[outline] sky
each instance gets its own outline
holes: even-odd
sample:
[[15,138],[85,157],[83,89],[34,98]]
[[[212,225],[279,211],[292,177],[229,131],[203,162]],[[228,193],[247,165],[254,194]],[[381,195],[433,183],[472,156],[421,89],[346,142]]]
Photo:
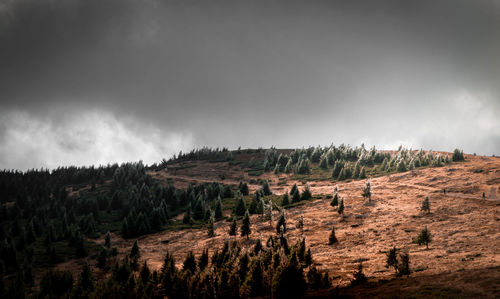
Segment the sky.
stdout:
[[408,147],[450,151],[458,147],[466,152],[485,155],[500,154],[500,1],[491,0],[354,1],[282,0],[0,0],[0,169],[54,168],[58,166],[101,164],[141,160],[149,164],[183,151],[204,146],[237,148],[262,147],[294,148],[329,144],[374,145],[382,149],[395,149],[401,144]]

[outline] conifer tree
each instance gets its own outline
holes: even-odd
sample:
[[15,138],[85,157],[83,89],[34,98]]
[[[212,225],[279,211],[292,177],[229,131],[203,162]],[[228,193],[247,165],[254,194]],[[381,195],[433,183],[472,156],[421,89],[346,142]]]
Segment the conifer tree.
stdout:
[[139,276],[140,277],[143,284],[145,284],[148,282],[149,282],[151,276],[151,272],[147,264],[146,260],[145,260],[142,266]]
[[340,201],[339,206],[337,212],[340,214],[338,215],[342,215],[344,212],[344,198],[342,197]]
[[299,191],[297,187],[292,195],[292,202],[295,203],[300,201],[301,199],[300,191]]
[[249,193],[249,189],[247,184],[242,182],[240,182],[239,186],[239,190],[243,196],[247,196]]
[[289,197],[288,192],[285,192],[282,197],[282,199],[281,206],[285,206],[289,204]]
[[364,167],[362,167],[361,170],[359,177],[361,179],[367,178],[366,177],[366,172]]
[[312,195],[308,184],[306,184],[306,185],[303,192],[302,191],[301,200],[308,200],[312,198]]
[[187,255],[185,260],[183,264],[183,270],[185,271],[189,271],[193,274],[195,273],[196,269],[196,262],[195,257],[192,251],[189,251]]
[[302,214],[299,218],[299,219],[296,225],[296,228],[301,230],[301,232],[303,232],[304,222],[304,215]]
[[354,272],[353,277],[354,277],[352,281],[351,280],[351,285],[358,285],[363,283],[366,282],[367,278],[363,272],[363,268],[362,263],[361,261],[358,266],[358,270]]
[[408,253],[403,253],[401,254],[400,255],[400,261],[401,259],[400,265],[398,268],[398,276],[402,276],[406,275],[408,278],[411,272],[410,267],[410,258]]
[[297,190],[298,192],[298,188],[296,184],[294,184],[291,189],[290,192],[291,197]]
[[221,199],[219,196],[218,199],[216,203],[215,210],[215,219],[219,220],[223,218],[222,200]]
[[334,192],[334,194],[331,202],[330,203],[331,206],[333,207],[338,206],[339,202],[338,204],[338,192]]
[[325,154],[321,159],[320,161],[320,165],[319,165],[321,169],[328,169],[328,164],[327,159]]
[[268,195],[272,195],[272,192],[271,192],[268,180],[265,180],[262,185],[263,195],[268,196]]
[[386,268],[393,267],[396,273],[398,272],[399,264],[399,263],[397,259],[397,250],[399,250],[396,247],[390,248],[386,254],[387,258],[386,259],[386,264],[385,266]]
[[284,212],[282,212],[278,221],[277,220],[276,229],[277,234],[282,234],[286,233],[286,221],[285,217]]
[[427,195],[422,203],[421,208],[422,211],[427,211],[427,213],[430,213],[430,205],[429,198]]
[[111,241],[110,232],[108,231],[105,238],[105,244],[104,246],[108,249],[110,249],[111,245]]
[[211,238],[215,236],[214,227],[214,218],[212,217],[211,216],[207,225],[208,235],[209,238]]
[[235,208],[235,213],[237,216],[241,216],[245,215],[245,211],[247,210],[245,203],[242,196],[241,195],[237,197],[239,198],[238,199],[237,204]]
[[237,225],[236,220],[234,217],[230,227],[229,235],[231,236],[235,236],[237,232]]
[[81,274],[80,272],[79,281],[79,287],[82,291],[86,292],[87,291],[92,291],[94,288],[94,283],[92,275],[92,271],[89,264],[86,261],[83,266]]
[[130,253],[130,257],[135,258],[140,258],[140,250],[138,245],[138,241],[136,239],[135,241],[132,248]]
[[200,272],[204,270],[208,264],[209,257],[208,254],[208,249],[204,249],[201,256],[200,257],[198,262],[198,266],[200,270]]
[[370,180],[367,180],[364,188],[363,189],[362,195],[364,199],[368,198],[370,202],[371,200],[371,194],[372,196],[371,189],[371,185]]
[[338,241],[335,234],[335,229],[332,225],[331,235],[330,233],[329,240],[329,245],[331,245],[337,242],[338,242]]
[[428,249],[428,245],[432,240],[431,234],[426,226],[421,232],[418,236],[416,242],[420,245],[425,244],[427,249]]
[[244,216],[241,228],[241,236],[246,236],[248,240],[250,233],[251,235],[250,220],[250,216],[248,210],[245,212],[245,216]]
[[186,224],[190,224],[192,220],[191,217],[191,208],[192,207],[188,206],[185,213],[183,217],[183,223]]

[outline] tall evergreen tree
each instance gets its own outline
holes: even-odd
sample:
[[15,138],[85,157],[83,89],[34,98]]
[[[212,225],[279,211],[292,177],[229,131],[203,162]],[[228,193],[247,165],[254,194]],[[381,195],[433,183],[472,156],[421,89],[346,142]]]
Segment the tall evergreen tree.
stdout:
[[243,219],[241,229],[241,236],[246,236],[248,240],[250,233],[251,235],[250,220],[250,215],[248,211],[249,210],[247,210]]
[[245,215],[245,211],[247,210],[245,203],[242,196],[238,196],[238,200],[235,209],[235,213],[237,216],[241,216]]
[[421,208],[422,211],[427,211],[425,212],[430,213],[430,205],[429,198],[427,195],[422,203]]
[[308,200],[312,198],[312,196],[309,185],[307,183],[303,191],[301,196],[301,200]]
[[286,233],[286,221],[285,217],[284,212],[282,212],[278,221],[276,225],[276,230],[277,234],[281,235],[282,234]]
[[371,200],[371,194],[372,196],[371,189],[371,185],[370,180],[367,180],[364,188],[363,189],[362,195],[364,199],[368,198],[370,202]]
[[288,192],[285,192],[282,197],[282,199],[281,206],[285,206],[289,204],[289,197]]
[[222,201],[220,197],[219,196],[216,202],[215,211],[215,219],[219,220],[223,218],[223,212],[222,205]]
[[432,237],[431,234],[426,226],[420,233],[417,238],[417,240],[416,240],[419,245],[425,244],[427,249],[428,249],[428,244],[432,241]]
[[333,226],[329,237],[329,245],[331,245],[338,242],[338,241],[335,234],[335,229]]
[[344,212],[344,198],[342,197],[340,201],[339,206],[337,212],[340,214],[338,215],[342,215]]
[[231,236],[235,236],[237,232],[237,225],[236,220],[234,217],[230,227],[229,235]]
[[390,248],[386,254],[386,264],[385,266],[386,268],[393,267],[396,274],[398,271],[399,266],[399,262],[397,259],[397,250],[399,250],[396,247]]

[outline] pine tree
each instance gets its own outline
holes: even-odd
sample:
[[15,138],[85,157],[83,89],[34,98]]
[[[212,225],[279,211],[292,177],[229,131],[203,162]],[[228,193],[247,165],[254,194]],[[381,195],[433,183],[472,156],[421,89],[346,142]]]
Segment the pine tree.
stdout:
[[335,229],[336,228],[332,227],[331,233],[329,237],[329,245],[331,245],[337,242],[338,242],[338,241],[335,234]]
[[216,203],[215,210],[215,219],[217,219],[218,220],[223,218],[222,200],[221,199],[219,196],[218,199]]
[[351,281],[351,285],[358,285],[363,283],[366,282],[367,278],[363,272],[363,268],[362,263],[361,261],[358,266],[358,270],[354,272],[353,276],[353,280]]
[[214,221],[213,217],[210,217],[209,221],[207,225],[208,234],[209,238],[211,238],[215,236],[214,227]]
[[337,212],[340,214],[338,215],[342,215],[344,212],[344,198],[342,197],[340,201],[339,206]]
[[276,225],[276,231],[278,235],[286,233],[286,221],[284,213],[282,212],[278,221]]
[[300,193],[297,187],[292,195],[292,202],[295,203],[300,201],[301,199]]
[[366,183],[364,188],[363,189],[362,195],[364,199],[368,198],[370,202],[371,200],[371,184],[369,179]]
[[233,219],[233,220],[230,227],[229,235],[231,236],[235,236],[237,232],[237,226],[236,219]]
[[271,195],[272,195],[272,192],[271,192],[268,180],[265,180],[262,185],[263,194],[266,196]]
[[333,207],[338,206],[339,202],[338,204],[338,192],[334,192],[334,194],[332,200],[330,204]]
[[149,281],[151,276],[151,272],[147,264],[146,260],[145,260],[141,269],[140,273],[140,277],[143,284],[145,284]]
[[105,238],[105,244],[104,246],[109,249],[110,249],[111,245],[111,241],[110,232],[108,231]]
[[299,218],[298,222],[297,220],[296,228],[301,230],[301,232],[303,232],[304,222],[304,215],[302,214]]
[[366,172],[364,167],[362,167],[361,170],[359,177],[361,179],[367,178],[366,177]]
[[138,245],[138,241],[136,239],[135,241],[132,248],[130,253],[130,257],[135,258],[140,258],[140,250]]
[[420,245],[425,244],[427,249],[428,249],[428,244],[432,241],[432,237],[431,234],[426,226],[421,232],[418,236],[416,242]]
[[263,249],[262,245],[261,240],[262,239],[258,238],[255,243],[253,251],[254,251],[254,255],[258,255],[260,251],[264,250]]
[[241,216],[245,215],[245,211],[247,210],[245,203],[242,196],[238,196],[238,199],[237,204],[235,208],[235,213],[237,216]]
[[79,283],[79,288],[84,291],[92,291],[94,288],[94,283],[92,275],[92,271],[89,264],[86,261],[83,266],[81,274],[80,272]]
[[239,186],[239,190],[243,196],[247,196],[249,193],[249,189],[247,184],[242,182],[240,182]]
[[464,160],[464,156],[463,151],[459,150],[460,149],[455,149],[452,156],[452,160],[453,162],[462,161]]
[[188,206],[184,215],[183,219],[183,223],[186,224],[190,224],[192,220],[191,217],[191,210],[190,206]]
[[325,155],[321,158],[320,163],[320,165],[319,165],[321,169],[328,169],[328,165],[326,155]]
[[422,211],[427,211],[427,213],[430,213],[430,205],[429,198],[427,195],[422,203],[421,208]]
[[281,207],[282,206],[284,206],[289,205],[289,197],[288,192],[285,192],[282,197]]
[[408,278],[411,272],[410,267],[410,258],[408,253],[402,253],[404,254],[400,254],[401,263],[398,269],[398,276],[402,276],[406,275]]
[[208,264],[209,257],[208,254],[208,249],[204,249],[201,256],[200,257],[198,262],[198,266],[200,270],[200,272],[204,270]]
[[195,273],[196,269],[196,262],[195,257],[192,251],[189,251],[183,264],[183,270],[185,271],[189,271],[193,274]]
[[308,184],[306,184],[306,185],[303,192],[302,191],[301,200],[308,200],[312,198],[312,193],[311,195],[310,189]]
[[250,233],[251,235],[250,220],[250,216],[248,210],[245,212],[245,216],[244,216],[241,228],[241,236],[246,236],[248,240]]
[[399,250],[395,247],[392,248],[387,251],[386,256],[387,256],[385,268],[393,267],[395,271],[396,274],[397,272],[399,267],[399,263],[397,259],[397,250]]
[[293,195],[297,190],[298,192],[298,188],[296,184],[294,184],[291,189],[290,191],[290,195]]

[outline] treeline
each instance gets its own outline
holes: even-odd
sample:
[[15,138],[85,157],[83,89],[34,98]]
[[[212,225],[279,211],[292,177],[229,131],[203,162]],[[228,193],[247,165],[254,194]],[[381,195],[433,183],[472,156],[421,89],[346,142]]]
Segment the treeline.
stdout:
[[[111,275],[107,280],[97,281],[93,278],[91,267],[86,263],[75,282],[70,273],[53,271],[47,273],[42,279],[39,295],[53,297],[98,298],[242,298],[254,297],[301,298],[309,290],[327,289],[332,286],[327,272],[321,271],[314,266],[311,252],[306,247],[304,238],[291,246],[285,237],[272,236],[263,245],[261,240],[257,239],[253,248],[242,249],[237,242],[226,242],[222,249],[215,251],[210,258],[207,249],[197,259],[191,251],[185,258],[181,268],[177,268],[174,256],[167,252],[160,271],[152,271],[146,263],[139,263],[140,251],[136,242],[129,255],[112,266]],[[5,295],[12,294],[16,291],[10,288]]]
[[377,151],[375,147],[367,149],[362,145],[353,149],[350,145],[341,145],[337,147],[332,145],[328,147],[312,147],[294,150],[288,155],[283,153],[279,153],[277,149],[273,148],[266,150],[263,165],[265,171],[273,171],[277,174],[282,172],[286,173],[307,174],[311,173],[311,165],[316,162],[322,170],[331,169],[331,177],[335,179],[342,180],[351,178],[358,179],[366,178],[368,169],[379,172],[402,172],[425,166],[439,167],[448,164],[453,161],[464,161],[463,152],[456,148],[451,159],[447,155],[443,156],[438,153],[411,150],[400,146],[397,152],[392,155],[388,152]]

